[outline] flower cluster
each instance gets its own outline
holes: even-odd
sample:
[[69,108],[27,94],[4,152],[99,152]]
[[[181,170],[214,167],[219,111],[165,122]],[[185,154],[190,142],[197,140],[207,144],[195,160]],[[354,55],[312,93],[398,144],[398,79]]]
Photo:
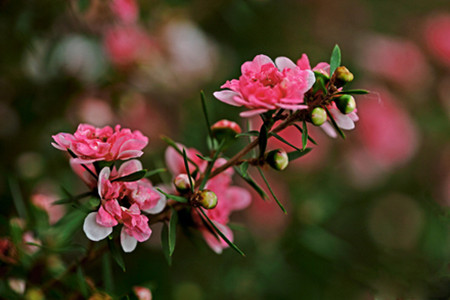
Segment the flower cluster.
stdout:
[[[83,229],[89,239],[93,241],[98,241],[104,239],[113,232],[113,227],[123,224],[120,236],[122,247],[126,253],[134,250],[138,242],[146,241],[150,236],[152,232],[148,224],[149,218],[142,213],[153,214],[158,213],[164,209],[166,202],[166,197],[152,187],[152,183],[142,176],[131,181],[127,179],[130,175],[145,173],[139,160],[133,159],[123,162],[118,170],[112,165],[118,161],[138,157],[143,154],[142,149],[148,144],[148,138],[143,136],[141,132],[122,129],[118,124],[114,130],[110,127],[98,128],[81,123],[74,134],[62,133],[53,136],[54,141],[53,146],[58,149],[70,151],[72,156],[71,165],[76,174],[97,194],[100,200],[100,204],[97,210],[88,214],[85,219]],[[110,162],[110,165],[102,167],[98,162]]]

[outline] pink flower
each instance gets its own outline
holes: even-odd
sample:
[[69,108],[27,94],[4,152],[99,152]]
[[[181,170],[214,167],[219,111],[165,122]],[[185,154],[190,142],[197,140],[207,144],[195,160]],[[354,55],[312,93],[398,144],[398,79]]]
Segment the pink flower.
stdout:
[[56,195],[50,194],[38,193],[31,196],[31,202],[37,207],[41,209],[47,213],[49,220],[49,224],[51,225],[55,224],[58,220],[62,218],[65,212],[65,208],[61,205],[55,205],[52,203],[58,200],[58,198]]
[[[230,214],[234,211],[241,210],[250,205],[251,199],[251,195],[246,189],[231,185],[233,173],[233,169],[229,168],[222,173],[209,180],[205,188],[214,192],[218,198],[218,203],[216,207],[208,210],[204,210],[208,216],[225,236],[232,241],[234,235],[227,225],[229,221]],[[223,239],[218,240],[204,225],[200,217],[194,209],[193,212],[193,218],[208,245],[217,253],[221,253],[224,248],[229,246]],[[171,148],[166,149],[166,165],[178,166],[170,169],[175,171],[173,174],[185,173],[185,168],[180,166],[184,163],[183,157],[176,151]],[[195,154],[200,153],[191,147],[187,155],[191,159],[198,158]],[[216,168],[226,163],[225,159],[219,157],[214,166]],[[184,145],[178,144],[181,150]],[[204,168],[200,167],[201,171],[204,171]]]
[[403,39],[384,36],[372,36],[363,40],[363,46],[359,60],[359,64],[368,71],[378,76],[388,80],[398,85],[407,90],[415,89],[419,89],[429,82],[431,75],[430,69],[422,52],[413,42]]
[[17,263],[18,257],[17,249],[9,237],[0,237],[0,261],[10,264],[14,264]]
[[239,125],[235,122],[229,120],[223,119],[222,119],[211,126],[211,129],[213,132],[217,130],[230,130],[234,132],[232,133],[238,134],[242,132],[242,131]]
[[[354,122],[359,120],[356,109],[352,112],[348,114],[344,114],[339,111],[334,102],[332,104],[328,105],[328,109],[333,117],[337,125],[340,129],[347,130],[351,130],[355,128]],[[320,126],[325,132],[328,135],[333,138],[337,138],[337,133],[335,129],[332,125],[329,117],[327,122]]]
[[133,64],[138,63],[146,59],[146,57],[150,55],[154,47],[152,40],[144,30],[136,26],[125,26],[123,27],[117,27],[111,28],[105,33],[104,40],[104,46],[106,53],[113,64],[119,67],[127,67]]
[[121,125],[116,125],[114,130],[109,126],[99,128],[86,124],[80,124],[74,134],[62,133],[52,136],[55,142],[51,145],[60,150],[71,150],[78,158],[74,160],[74,163],[88,163],[103,160],[107,161],[124,160],[136,157],[140,157],[143,153],[141,150],[148,144],[148,138],[143,135],[140,131],[132,131],[126,128],[121,129]]
[[427,45],[434,55],[449,67],[450,67],[450,13],[441,13],[429,17],[425,24],[425,29],[424,31],[426,43]]
[[137,160],[130,160],[122,164],[117,172],[107,167],[103,168],[99,174],[98,187],[98,192],[101,199],[101,205],[98,211],[88,214],[85,220],[83,228],[88,238],[94,241],[102,240],[112,233],[112,228],[120,223],[123,224],[121,235],[121,245],[125,252],[130,252],[134,250],[138,241],[142,242],[146,240],[150,237],[151,233],[148,223],[148,218],[141,214],[141,210],[151,214],[155,214],[160,212],[164,209],[167,200],[165,196],[153,188],[151,182],[146,179],[141,179],[135,182],[129,182],[113,181],[115,179],[129,175],[138,171],[142,170],[142,164]]
[[[31,231],[28,231],[23,234],[22,239],[24,247],[25,252],[31,255],[38,251],[40,247],[36,245],[42,245],[41,244],[41,241],[35,237]],[[34,244],[36,244],[35,245],[31,245]]]
[[227,88],[228,90],[215,92],[214,96],[222,102],[235,106],[243,106],[250,110],[239,114],[243,117],[247,117],[263,113],[281,108],[295,111],[295,110],[307,108],[303,101],[304,94],[311,88],[315,81],[314,73],[309,70],[303,70],[296,65],[289,59],[285,57],[278,57],[274,62],[268,57],[264,55],[257,55],[253,61],[245,62],[241,68],[242,74],[238,80],[234,79],[225,83],[221,88]]
[[151,291],[147,288],[139,286],[135,286],[134,285],[133,290],[136,295],[138,299],[139,300],[152,300],[152,295]]
[[139,9],[136,0],[113,0],[111,4],[111,9],[116,16],[122,21],[126,23],[132,23],[137,21]]
[[[165,153],[165,158],[166,164],[170,172],[175,176],[182,173],[187,174],[183,158],[174,148],[168,147]],[[187,148],[181,144],[177,144],[179,150],[181,151],[185,148],[187,158],[188,158],[193,162],[199,167],[200,171],[205,171],[207,164],[207,162],[198,157],[197,154],[201,154],[199,151],[193,148]],[[188,163],[189,170],[191,174],[196,170],[196,166],[193,163],[189,162]]]

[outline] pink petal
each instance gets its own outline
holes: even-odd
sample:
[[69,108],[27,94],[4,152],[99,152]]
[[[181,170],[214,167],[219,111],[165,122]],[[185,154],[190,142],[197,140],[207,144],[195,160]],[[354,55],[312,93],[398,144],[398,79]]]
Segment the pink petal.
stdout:
[[250,117],[267,112],[269,110],[265,109],[254,109],[256,110],[252,110],[241,112],[240,115],[242,117]]
[[[206,242],[212,250],[218,254],[222,253],[223,249],[228,247],[228,245],[223,239],[219,237],[219,241],[208,229],[204,228],[203,227],[202,232],[203,236]],[[233,232],[226,226],[217,222],[213,221],[217,228],[232,242],[233,240]]]
[[218,91],[213,93],[214,97],[215,97],[219,100],[227,104],[234,106],[240,106],[234,99],[234,97],[239,96],[239,93],[237,93],[233,91],[227,90],[223,90],[225,91]]
[[100,206],[96,218],[97,225],[98,224],[105,227],[112,227],[117,225],[118,223],[118,221],[110,214],[102,207],[104,206]]
[[325,133],[329,136],[333,138],[336,138],[337,136],[337,134],[335,130],[331,124],[327,122],[324,123],[324,124],[320,126]]
[[244,209],[250,205],[251,201],[251,195],[249,191],[243,188],[235,186],[232,186],[227,189],[227,199],[228,199],[231,210],[240,210]]
[[302,54],[302,57],[297,61],[297,65],[298,65],[300,69],[305,70],[311,70],[311,68],[309,60],[306,54]]
[[165,195],[159,192],[158,190],[154,189],[152,190],[157,193],[160,197],[156,205],[150,209],[144,210],[143,211],[150,214],[157,214],[161,212],[165,207],[167,203],[167,199]]
[[105,192],[104,187],[106,183],[109,179],[111,171],[108,167],[104,167],[101,171],[98,177],[98,183],[97,188],[98,186],[98,191],[100,198],[102,198],[104,193]]
[[349,116],[343,114],[339,111],[335,109],[330,110],[330,111],[334,118],[336,122],[340,129],[341,128],[347,130],[351,130],[355,128],[354,122],[352,120]]
[[143,155],[143,151],[137,150],[126,150],[128,151],[121,152],[117,158],[117,159],[122,160],[124,160],[132,158],[141,157]]
[[84,221],[83,228],[83,230],[88,238],[89,239],[93,241],[99,241],[105,238],[110,234],[111,234],[113,230],[112,227],[106,227],[99,225],[96,221],[97,212],[90,212],[86,217]]
[[134,159],[125,162],[121,165],[118,171],[118,177],[121,177],[126,176],[141,170],[143,169],[142,164],[139,160]]

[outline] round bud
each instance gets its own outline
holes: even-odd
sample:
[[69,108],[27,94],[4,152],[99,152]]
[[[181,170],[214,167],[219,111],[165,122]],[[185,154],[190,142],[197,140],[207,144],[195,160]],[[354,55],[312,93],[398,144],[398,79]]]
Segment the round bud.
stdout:
[[289,160],[287,153],[282,149],[277,149],[269,152],[266,159],[267,163],[274,169],[279,171],[283,170],[288,166]]
[[211,126],[211,130],[214,137],[215,136],[219,141],[223,139],[234,139],[236,135],[242,132],[242,131],[239,125],[235,122],[224,119],[217,122]]
[[345,66],[341,66],[336,69],[335,74],[337,81],[343,85],[352,81],[353,81],[354,77],[354,76]]
[[353,96],[349,95],[343,95],[333,101],[335,102],[339,110],[344,114],[348,114],[354,111],[356,107],[356,102]]
[[[186,174],[180,174],[176,176],[173,182],[177,191],[183,194],[184,193],[188,192],[191,188],[191,185],[189,180],[189,176]],[[191,178],[193,184],[195,185],[195,181]]]
[[315,107],[311,112],[311,120],[313,124],[317,126],[322,126],[320,125],[324,124],[327,119],[327,115],[325,110],[321,107]]
[[194,199],[195,204],[203,207],[206,209],[211,209],[215,208],[218,202],[218,199],[216,194],[210,190],[204,189],[206,190],[199,191],[196,195]]

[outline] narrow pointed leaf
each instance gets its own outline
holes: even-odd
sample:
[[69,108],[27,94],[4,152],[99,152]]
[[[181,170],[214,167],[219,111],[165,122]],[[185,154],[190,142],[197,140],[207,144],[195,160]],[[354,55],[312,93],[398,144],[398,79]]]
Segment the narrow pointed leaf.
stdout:
[[346,137],[343,131],[339,127],[333,117],[329,111],[327,107],[325,107],[325,109],[329,118],[330,118],[332,124],[335,129],[344,140]]
[[28,216],[26,206],[23,197],[16,179],[12,178],[14,177],[8,177],[9,185],[11,193],[14,203],[15,207],[20,218],[25,219],[23,220],[28,220]]
[[212,131],[211,130],[211,126],[208,115],[206,104],[205,95],[203,91],[203,89],[200,93],[201,98],[202,108],[204,115],[207,127],[208,133],[211,139],[213,139]]
[[89,196],[93,196],[93,193],[91,192],[88,192],[75,196],[70,195],[70,197],[61,199],[56,201],[52,202],[52,205],[57,205],[73,203],[78,201],[79,200]]
[[186,198],[179,196],[168,194],[159,188],[155,188],[169,199],[182,203],[188,203],[188,200]]
[[89,288],[86,282],[81,266],[78,266],[77,271],[77,278],[79,290],[83,297],[87,298],[89,294]]
[[[175,141],[166,136],[161,136],[161,139],[165,142],[171,147],[175,150],[181,155],[183,155],[183,151],[179,148]],[[187,159],[190,163],[194,165],[197,170],[199,169],[198,165],[192,160],[191,160],[188,156]]]
[[202,208],[198,208],[198,209],[203,216],[214,229],[221,238],[232,248],[241,255],[245,257],[245,255],[243,251],[242,251],[223,234],[217,227],[214,223],[214,222],[210,220],[206,213],[204,212]]
[[222,150],[225,145],[226,141],[224,140],[223,139],[215,152],[211,162],[209,162],[206,170],[205,171],[203,179],[199,187],[199,190],[201,190],[205,187],[208,180],[213,167],[215,162],[220,154]]
[[236,167],[234,167],[235,171],[261,196],[264,201],[268,200],[268,197],[264,190],[254,181],[248,173],[243,173],[240,168]]
[[109,253],[107,253],[103,256],[102,261],[102,274],[103,284],[106,292],[113,292],[114,288],[114,283],[112,270],[111,259]]
[[302,148],[303,152],[305,150],[307,146],[308,136],[309,136],[308,133],[307,124],[305,120],[303,120],[303,125],[302,142]]
[[189,168],[188,160],[185,149],[183,149],[183,155],[184,163],[187,175],[188,175],[191,191],[194,192],[194,186],[192,180],[191,174]]
[[251,130],[253,131],[250,131],[238,134],[235,136],[236,138],[241,137],[257,137],[259,134],[260,133],[256,130]]
[[169,228],[166,222],[164,222],[161,234],[161,242],[163,253],[169,265],[170,267],[172,263],[172,259],[170,254],[169,239]]
[[352,90],[342,91],[334,93],[334,95],[353,94],[360,95],[366,94],[369,94],[370,92],[368,90],[360,89],[356,89]]
[[289,161],[292,161],[297,159],[305,155],[311,151],[313,149],[311,148],[307,148],[303,151],[294,151],[287,153],[288,155]]
[[196,156],[203,160],[208,161],[206,162],[211,162],[212,160],[212,158],[203,156],[204,155],[196,154]]
[[176,239],[176,231],[178,220],[178,215],[177,211],[173,208],[171,210],[171,218],[169,224],[169,234],[168,238],[169,250],[169,256],[173,256],[172,255],[175,249]]
[[276,196],[273,191],[270,185],[265,176],[260,167],[257,167],[258,170],[261,176],[270,192],[272,196],[276,202],[279,205],[280,209],[285,213],[283,214],[287,214],[287,212],[283,205],[281,203]]
[[259,143],[260,157],[262,157],[264,156],[267,145],[268,135],[267,127],[265,123],[263,123],[260,129],[259,136]]
[[143,169],[128,175],[111,180],[111,182],[117,181],[124,182],[131,182],[139,180],[145,177],[147,173],[147,169]]
[[[303,132],[302,128],[298,125],[297,124],[293,124],[294,126],[302,135],[303,137]],[[308,133],[308,140],[312,142],[315,145],[317,145],[317,143]]]
[[119,252],[113,239],[108,238],[107,240],[109,249],[111,255],[115,261],[123,271],[124,272],[126,271],[125,264],[122,256],[120,252]]
[[275,133],[271,133],[271,137],[272,136],[289,146],[298,151],[302,151],[302,150],[289,142],[285,139],[279,135]]
[[335,70],[340,66],[341,62],[341,53],[340,49],[338,45],[335,45],[335,46],[332,53],[330,61],[330,77],[334,74]]

